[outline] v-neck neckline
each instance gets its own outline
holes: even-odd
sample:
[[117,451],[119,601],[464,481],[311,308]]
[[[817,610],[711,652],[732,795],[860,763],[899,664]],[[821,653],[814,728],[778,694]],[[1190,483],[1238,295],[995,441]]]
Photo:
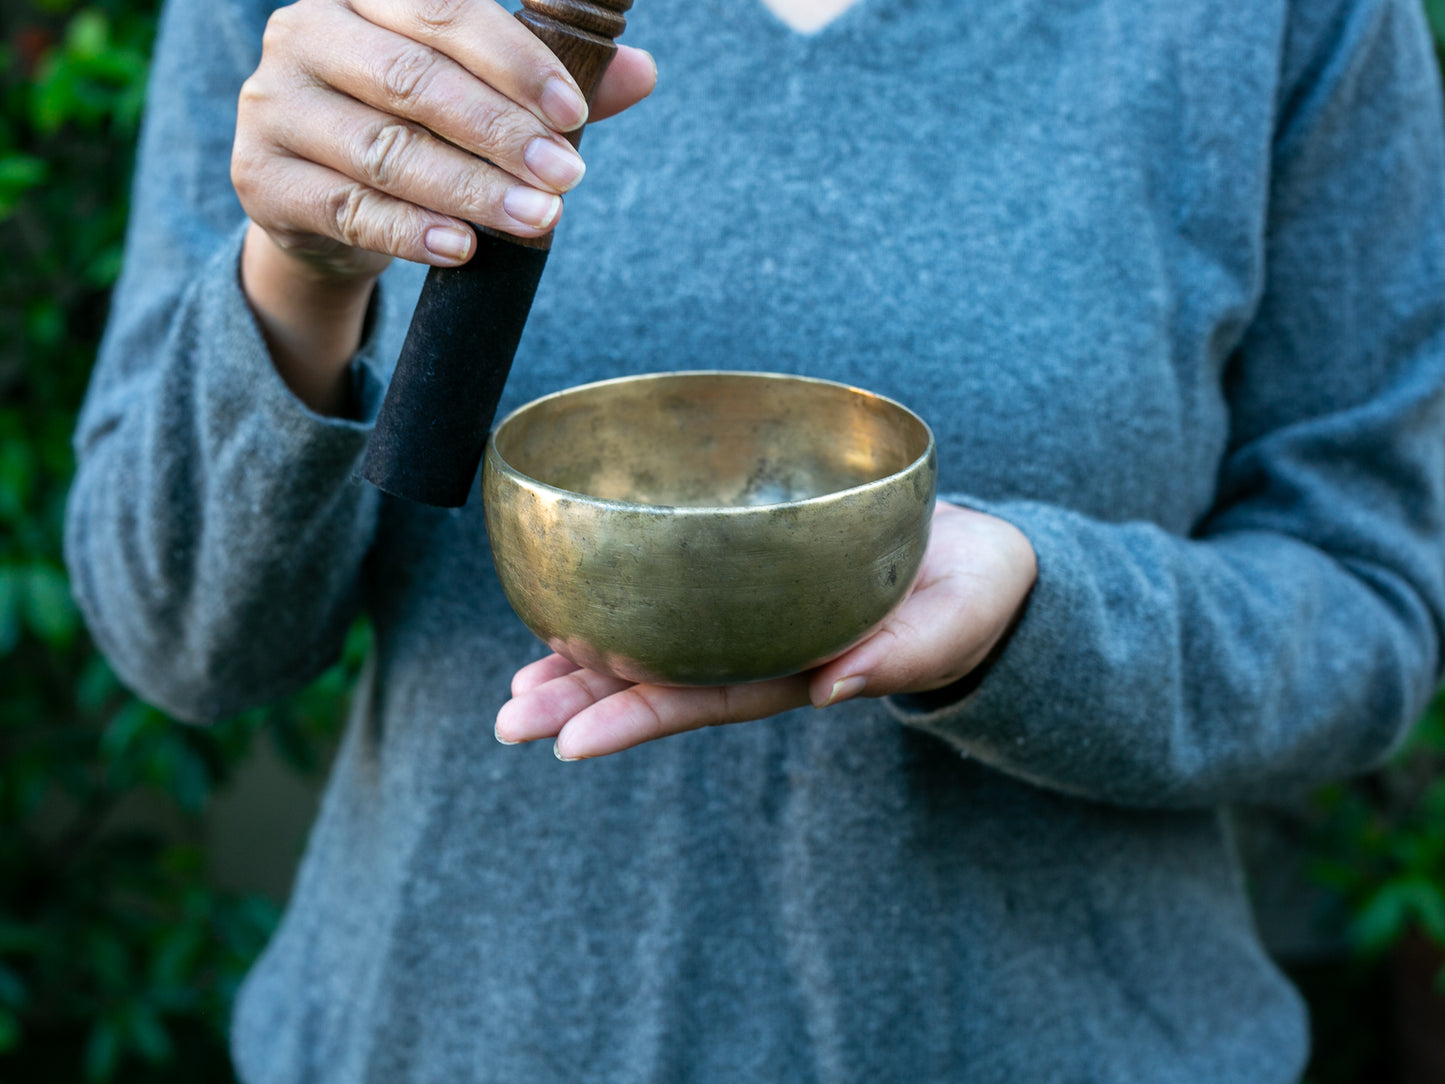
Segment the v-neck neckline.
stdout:
[[766,0],[754,0],[765,16],[782,31],[793,37],[804,40],[815,39],[833,30],[848,19],[854,16],[858,10],[877,0],[853,0],[821,24],[810,29],[800,28],[789,21]]

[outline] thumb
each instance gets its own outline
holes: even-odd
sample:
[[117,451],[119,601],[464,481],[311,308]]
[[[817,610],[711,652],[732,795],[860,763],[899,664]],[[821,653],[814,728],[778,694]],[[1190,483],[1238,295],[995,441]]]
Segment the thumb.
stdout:
[[963,601],[951,592],[922,590],[914,594],[868,638],[817,670],[809,684],[810,701],[819,709],[862,695],[879,697],[901,692],[918,692],[947,686],[965,675],[984,657],[993,638],[982,644],[971,643],[979,638]]
[[617,51],[602,78],[591,104],[589,119],[595,121],[605,119],[625,110],[651,94],[656,85],[658,72],[655,60],[649,52],[633,47],[619,44]]
[[859,695],[882,696],[906,692],[925,692],[949,686],[976,669],[1002,639],[1022,609],[1037,576],[1037,561],[1031,544],[1016,527],[990,515],[940,504],[921,572],[910,594],[871,636],[818,669],[809,681],[811,703],[821,708]]

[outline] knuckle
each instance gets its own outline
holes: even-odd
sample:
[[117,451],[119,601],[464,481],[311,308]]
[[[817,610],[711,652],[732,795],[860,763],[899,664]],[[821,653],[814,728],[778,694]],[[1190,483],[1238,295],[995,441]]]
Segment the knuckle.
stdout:
[[400,254],[404,250],[408,227],[403,215],[386,213],[381,196],[363,184],[354,182],[340,187],[328,195],[327,219],[332,225],[335,239],[352,248],[391,254]]
[[468,127],[477,145],[487,151],[490,156],[505,157],[505,153],[520,143],[522,133],[519,126],[506,110],[493,108],[484,108],[473,111],[468,120]]
[[238,96],[238,110],[244,111],[258,106],[264,103],[269,97],[263,81],[256,72],[254,73],[242,83]]
[[458,209],[464,209],[469,216],[476,217],[483,216],[490,211],[497,198],[493,185],[488,178],[475,171],[469,171],[456,182],[453,192]]
[[247,175],[239,175],[233,167],[231,179],[232,186],[243,211],[250,220],[255,221],[260,217],[256,212],[258,188]]
[[406,106],[423,97],[438,68],[439,58],[433,50],[414,42],[404,48],[386,63],[380,75],[380,84],[388,102],[394,106]]
[[298,24],[303,21],[298,3],[276,9],[268,19],[263,32],[262,41],[263,55],[285,49],[298,30]]
[[265,175],[273,157],[268,152],[268,145],[239,132],[233,144],[230,165],[230,177],[232,185],[245,210],[250,214],[258,201],[266,195]]
[[238,143],[233,149],[230,167],[230,177],[232,185],[244,207],[256,191],[255,178],[257,171],[257,157],[249,147]]
[[271,224],[263,227],[275,243],[285,251],[305,256],[320,255],[339,247],[334,241],[316,236],[294,227]]
[[340,186],[328,196],[327,219],[333,225],[337,239],[353,247],[362,247],[368,209],[372,202],[372,191],[358,182]]
[[280,95],[270,79],[259,70],[243,81],[237,96],[237,130],[238,136],[244,132],[266,128],[274,115]]
[[364,179],[376,188],[387,189],[396,183],[404,173],[406,166],[415,146],[424,139],[423,133],[407,124],[394,121],[380,124],[373,132],[360,151],[356,161]]
[[450,29],[459,19],[469,0],[418,0],[415,17],[418,23],[432,31],[444,31]]

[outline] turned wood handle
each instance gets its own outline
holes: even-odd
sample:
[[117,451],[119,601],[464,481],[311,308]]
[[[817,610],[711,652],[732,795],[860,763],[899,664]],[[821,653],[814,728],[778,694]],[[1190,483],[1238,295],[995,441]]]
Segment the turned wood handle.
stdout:
[[624,31],[626,24],[624,13],[631,8],[632,0],[521,0],[523,6],[516,17],[551,49],[571,74],[586,99],[590,103],[602,76],[616,51],[615,39]]
[[[625,13],[632,5],[633,0],[521,0],[522,8],[515,16],[556,55],[572,76],[590,107],[598,85],[616,50],[615,40],[626,27]],[[520,238],[484,227],[477,227],[482,231],[524,247],[551,249],[553,232],[536,238]],[[564,135],[576,147],[580,142],[584,127]]]
[[[446,507],[464,505],[474,483],[487,438],[552,241],[552,233],[530,240],[475,225],[478,248],[469,263],[457,268],[432,268],[428,274],[394,373],[368,445],[362,474],[385,492],[417,502]],[[616,49],[614,40],[623,30],[632,0],[524,0],[517,17],[558,56],[589,103]],[[576,146],[581,128],[567,137]]]

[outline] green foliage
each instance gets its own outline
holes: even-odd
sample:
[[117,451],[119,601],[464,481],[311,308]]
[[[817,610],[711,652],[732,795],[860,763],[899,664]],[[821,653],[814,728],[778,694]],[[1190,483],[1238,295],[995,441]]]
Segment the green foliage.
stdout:
[[[1443,693],[1423,718],[1406,746],[1387,768],[1364,779],[1323,788],[1316,796],[1320,817],[1314,844],[1314,874],[1320,884],[1338,893],[1349,903],[1351,942],[1364,957],[1379,957],[1415,930],[1445,949],[1445,697]],[[1445,991],[1445,973],[1441,974],[1441,988]]]
[[1445,0],[1423,0],[1423,4],[1432,33],[1435,39],[1438,50],[1445,46]]
[[315,774],[337,726],[346,688],[367,645],[368,632],[358,627],[347,646],[347,663],[292,702],[205,730],[179,724],[127,694],[84,634],[61,562],[62,505],[73,467],[69,441],[120,261],[131,151],[140,113],[158,0],[3,0],[7,23],[0,49],[0,363],[0,1080],[44,1062],[58,1078],[101,1082],[130,1079],[217,1079],[185,1068],[197,1035],[215,1066],[235,988],[276,924],[275,907],[265,900],[217,891],[208,885],[199,814],[262,735],[297,772]]
[[[1322,788],[1315,795],[1315,822],[1310,847],[1313,877],[1325,892],[1344,905],[1351,959],[1302,965],[1292,972],[1309,999],[1316,1040],[1307,1081],[1311,1084],[1349,1084],[1361,1080],[1406,1079],[1399,1062],[1406,1057],[1406,1042],[1418,1042],[1425,1029],[1439,1030],[1439,1011],[1420,1004],[1401,1005],[1403,966],[1417,958],[1428,976],[1429,956],[1420,952],[1431,944],[1445,951],[1445,695],[1442,691],[1400,753],[1383,769],[1364,778]],[[1436,988],[1445,993],[1444,968],[1435,978]],[[1414,1021],[1409,1028],[1401,1028],[1399,1020]],[[1411,998],[1424,996],[1424,984]]]

